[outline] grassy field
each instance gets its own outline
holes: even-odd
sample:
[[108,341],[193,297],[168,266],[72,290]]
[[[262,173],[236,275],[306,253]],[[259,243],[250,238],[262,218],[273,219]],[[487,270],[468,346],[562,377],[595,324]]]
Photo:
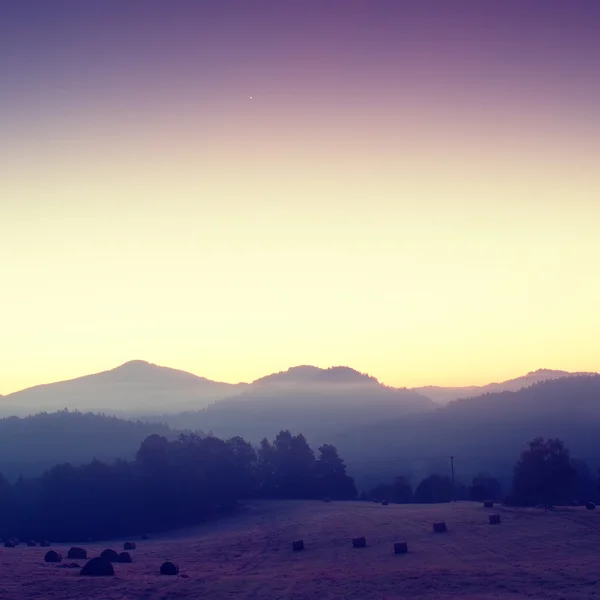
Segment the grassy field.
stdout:
[[[491,511],[473,503],[434,505],[391,505],[351,502],[254,502],[240,515],[220,522],[139,542],[132,564],[115,564],[116,578],[83,578],[77,570],[43,563],[44,548],[0,549],[0,599],[5,600],[66,600],[75,599],[130,600],[224,598],[262,599],[374,599],[463,597],[473,599],[506,598],[572,599],[600,597],[600,512],[576,508],[551,511],[499,508]],[[177,578],[158,576],[158,567],[165,558],[177,562],[182,570]],[[122,541],[85,546],[92,557],[108,546],[122,550]],[[395,541],[408,541],[409,554],[394,556],[392,546]],[[449,528],[447,534],[433,534],[432,522],[443,519]],[[352,549],[351,538],[366,535],[368,548]],[[291,541],[304,538],[306,551],[292,554]],[[500,525],[488,525],[489,512],[499,512],[503,518]],[[68,546],[61,549],[65,557]]]

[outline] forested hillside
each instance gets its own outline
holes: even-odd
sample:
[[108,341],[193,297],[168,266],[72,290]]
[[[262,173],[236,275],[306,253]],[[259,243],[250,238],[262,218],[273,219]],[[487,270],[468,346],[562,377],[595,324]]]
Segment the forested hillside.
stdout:
[[385,474],[398,473],[408,474],[417,479],[427,472],[449,471],[450,456],[455,456],[456,473],[467,480],[481,470],[492,471],[506,481],[512,477],[512,467],[516,457],[526,442],[537,436],[562,438],[571,449],[574,457],[585,460],[594,471],[600,464],[600,437],[597,432],[600,419],[600,375],[582,375],[538,383],[515,392],[494,393],[451,403],[435,411],[394,420],[382,421],[377,424],[345,432],[333,438],[361,484],[365,475],[369,484],[379,481]]
[[177,435],[165,424],[125,420],[114,417],[88,413],[64,411],[52,413],[41,413],[34,416],[23,418],[12,417],[0,419],[0,472],[10,479],[16,478],[21,474],[25,476],[34,476],[58,463],[67,461],[77,464],[88,462],[94,458],[111,461],[119,458],[132,459],[139,445],[139,441],[152,434],[160,434],[170,439]]

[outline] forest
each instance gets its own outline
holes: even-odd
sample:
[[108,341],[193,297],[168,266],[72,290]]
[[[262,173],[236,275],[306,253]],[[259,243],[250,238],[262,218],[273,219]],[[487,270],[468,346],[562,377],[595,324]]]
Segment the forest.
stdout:
[[348,499],[357,496],[354,481],[346,472],[346,465],[332,445],[321,445],[317,457],[302,435],[293,435],[288,431],[281,431],[272,443],[264,439],[258,450],[238,436],[225,441],[214,437],[183,433],[174,441],[153,433],[143,441],[132,461],[118,460],[110,464],[95,460],[79,467],[66,463],[51,468],[40,477],[30,479],[20,478],[12,484],[5,477],[0,477],[0,537],[42,540],[47,539],[56,542],[107,538],[122,535],[140,535],[144,532],[175,528],[197,523],[235,510],[240,500],[250,498],[317,498]]

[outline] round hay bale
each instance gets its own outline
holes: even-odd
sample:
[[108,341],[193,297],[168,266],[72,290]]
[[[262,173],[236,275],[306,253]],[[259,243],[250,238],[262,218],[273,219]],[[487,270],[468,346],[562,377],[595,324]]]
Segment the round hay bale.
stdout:
[[296,540],[298,541],[293,541],[292,546],[293,551],[296,552],[304,550],[304,541],[302,540]]
[[110,561],[111,562],[117,562],[119,557],[119,554],[113,549],[106,549],[101,552],[100,557],[104,558]]
[[438,533],[443,533],[447,532],[447,527],[445,523],[446,522],[440,521],[438,522],[433,523],[433,532]]
[[576,507],[580,506],[580,502],[576,500],[572,500],[574,501],[571,501],[570,506],[575,507]]
[[136,543],[134,542],[125,542],[124,545],[124,550],[135,550],[136,548]]
[[501,519],[500,514],[494,513],[496,514],[491,514],[488,516],[489,520],[489,524],[499,524],[501,523]]
[[132,562],[132,558],[130,553],[128,552],[121,552],[118,557],[118,562],[121,563],[130,563]]
[[386,500],[384,500],[380,503],[384,506],[388,506],[389,502]]
[[18,546],[20,544],[20,540],[17,538],[12,538],[12,539],[16,546]]
[[408,552],[407,542],[397,542],[395,543],[394,544],[394,553],[397,554],[404,554]]
[[114,569],[112,563],[108,559],[101,557],[95,557],[88,561],[81,570],[80,575],[85,576],[114,576]]
[[7,548],[13,548],[16,546],[14,542],[15,541],[10,540],[6,540],[4,543],[4,547]]
[[362,537],[353,538],[352,541],[352,546],[355,548],[365,548],[367,544],[366,543],[366,539],[363,535]]
[[323,502],[327,503],[331,502],[331,498],[328,497],[324,497],[323,500]]
[[493,508],[494,506],[494,502],[491,500],[487,500],[485,501],[484,502],[484,508]]
[[41,548],[42,547],[50,547],[50,542],[46,540],[42,541],[40,543]]
[[36,541],[34,540],[28,540],[27,542],[27,546],[30,547],[36,547],[37,545]]
[[46,563],[58,563],[62,561],[62,555],[59,553],[53,550],[46,552],[44,559]]
[[69,559],[74,559],[83,560],[87,559],[87,552],[84,548],[76,547],[72,547],[68,550],[67,557]]
[[143,540],[147,540],[149,539],[149,535],[147,534],[142,534],[141,539]]
[[166,561],[161,565],[160,570],[160,575],[168,575],[173,576],[179,574],[179,567],[174,563],[170,561]]
[[596,506],[593,502],[587,502],[586,505],[586,509],[589,510],[595,510]]

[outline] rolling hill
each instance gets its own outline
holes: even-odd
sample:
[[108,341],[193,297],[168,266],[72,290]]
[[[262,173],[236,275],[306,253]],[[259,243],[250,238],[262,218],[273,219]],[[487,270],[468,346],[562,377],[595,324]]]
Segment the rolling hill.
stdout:
[[245,384],[231,384],[217,382],[182,371],[155,365],[144,361],[135,360],[126,363],[114,369],[65,381],[36,386],[10,394],[0,400],[0,415],[25,415],[43,411],[53,411],[66,409],[132,415],[140,412],[154,413],[167,411],[176,412],[202,408],[219,399],[233,395],[244,389]]
[[413,391],[384,386],[375,378],[346,367],[335,367],[324,369],[312,366],[299,366],[255,380],[241,394],[221,400],[202,410],[178,415],[164,415],[160,418],[174,427],[198,428],[225,437],[240,435],[255,443],[264,437],[272,437],[282,429],[289,429],[297,433],[302,432],[311,442],[318,443],[328,440],[332,434],[382,420],[433,410],[436,406],[430,399]]

